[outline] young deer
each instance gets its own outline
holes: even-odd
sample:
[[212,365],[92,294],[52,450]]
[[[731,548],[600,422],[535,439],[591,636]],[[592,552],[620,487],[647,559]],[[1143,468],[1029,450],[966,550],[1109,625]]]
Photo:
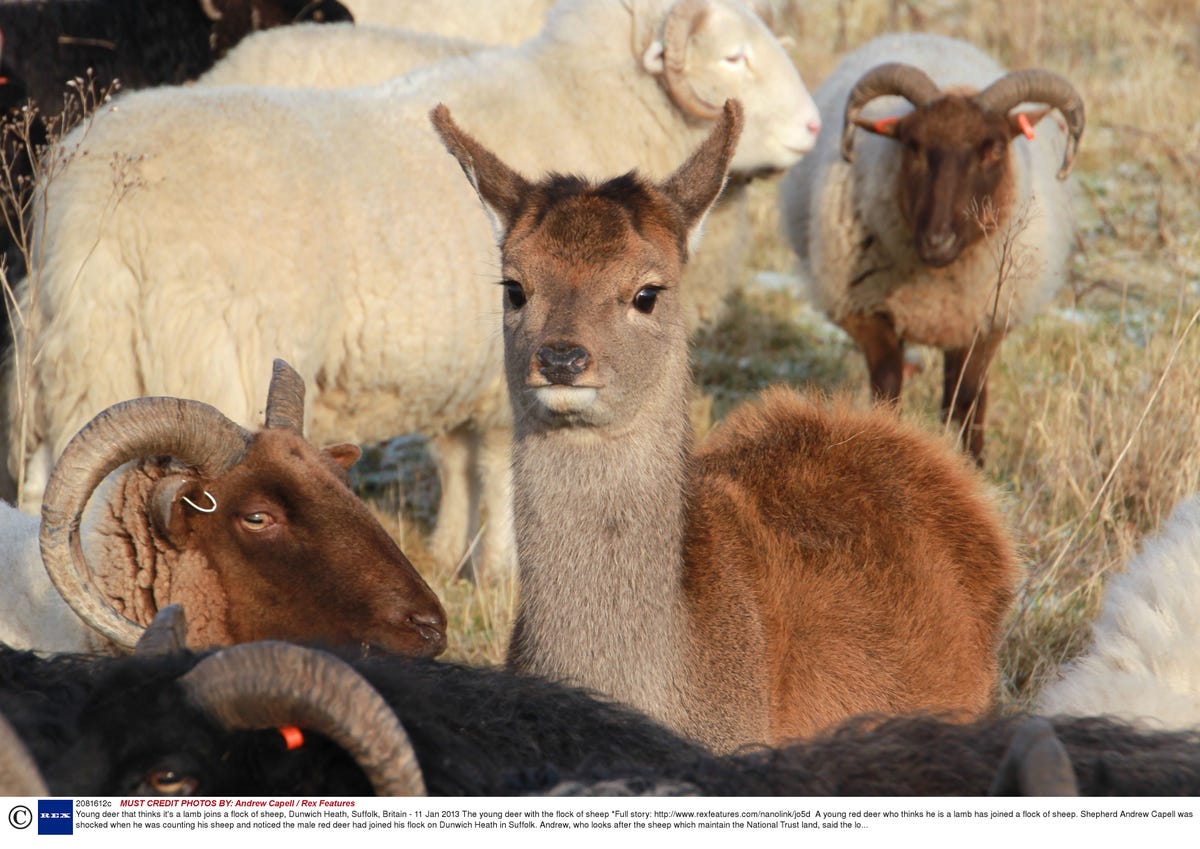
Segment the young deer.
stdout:
[[818,405],[780,388],[734,413],[694,455],[687,403],[692,387],[678,285],[690,245],[719,191],[741,127],[741,105],[730,101],[710,136],[674,174],[658,185],[631,174],[599,183],[558,175],[530,183],[455,125],[444,105],[433,110],[433,123],[475,187],[494,222],[502,253],[505,361],[515,420],[514,477],[520,596],[508,663],[520,670],[583,684],[632,704],[718,750],[809,735],[849,715],[866,712],[949,711],[966,718],[987,707],[995,683],[997,630],[1011,599],[1016,572],[1013,548],[981,483],[956,451],[902,423],[889,411],[855,411],[844,403]]

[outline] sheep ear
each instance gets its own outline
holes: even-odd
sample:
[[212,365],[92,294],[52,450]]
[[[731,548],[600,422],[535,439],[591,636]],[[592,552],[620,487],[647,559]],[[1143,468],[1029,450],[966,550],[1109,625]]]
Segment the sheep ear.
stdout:
[[694,251],[702,230],[703,221],[723,188],[730,162],[734,154],[743,124],[743,112],[741,104],[735,100],[726,100],[721,116],[713,130],[686,162],[660,185],[660,189],[677,203],[683,212],[685,225],[688,232],[689,254]]
[[1010,140],[1019,136],[1024,135],[1031,140],[1034,136],[1033,129],[1039,122],[1053,111],[1049,108],[1015,112],[1007,114]]
[[665,71],[665,53],[664,44],[661,39],[655,39],[644,52],[642,58],[643,69],[648,73],[654,76],[661,76]]
[[343,443],[324,448],[323,452],[332,458],[334,462],[344,470],[348,470],[362,457],[362,450],[358,445],[351,443]]
[[214,498],[205,489],[203,482],[180,475],[171,475],[161,479],[154,484],[148,500],[151,515],[156,531],[174,545],[183,547],[190,532],[190,520],[193,515],[215,512],[217,505]]
[[448,151],[455,156],[471,184],[475,189],[489,215],[498,244],[501,244],[514,223],[522,205],[522,200],[531,188],[531,184],[458,126],[453,120],[447,107],[439,103],[430,114],[430,119]]

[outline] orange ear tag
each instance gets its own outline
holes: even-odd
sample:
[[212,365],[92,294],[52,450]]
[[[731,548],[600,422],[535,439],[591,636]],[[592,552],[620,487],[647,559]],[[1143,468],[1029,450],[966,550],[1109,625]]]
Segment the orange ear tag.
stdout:
[[878,134],[886,134],[887,129],[898,122],[899,118],[895,116],[880,119],[875,121],[873,127],[874,132]]
[[284,739],[286,747],[289,751],[299,748],[304,745],[304,738],[301,729],[295,726],[284,726],[277,729]]
[[1032,141],[1035,137],[1033,128],[1026,114],[1024,113],[1019,113],[1016,119],[1019,127],[1026,138]]

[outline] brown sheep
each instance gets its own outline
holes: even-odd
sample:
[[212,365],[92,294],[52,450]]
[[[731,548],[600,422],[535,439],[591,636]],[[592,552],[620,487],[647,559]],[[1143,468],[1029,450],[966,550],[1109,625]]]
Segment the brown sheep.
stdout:
[[850,715],[866,712],[950,711],[967,718],[988,707],[996,676],[995,647],[1017,574],[1012,544],[981,482],[958,452],[882,411],[855,411],[845,404],[819,405],[783,390],[767,392],[760,406],[739,410],[694,454],[687,410],[692,387],[679,288],[689,243],[721,188],[741,125],[741,108],[730,100],[712,134],[682,167],[660,184],[630,174],[600,183],[556,175],[532,184],[455,125],[444,106],[433,111],[433,122],[494,218],[502,254],[506,372],[515,419],[514,486],[520,592],[508,663],[515,669],[582,684],[627,702],[718,750],[809,735]]
[[50,589],[21,639],[13,640],[13,622],[0,622],[0,638],[13,645],[56,651],[55,638],[72,650],[105,647],[97,637],[131,648],[159,609],[173,603],[185,603],[191,613],[190,646],[201,647],[267,639],[323,642],[330,645],[371,646],[405,654],[435,655],[445,647],[445,614],[436,596],[347,483],[346,470],[361,453],[353,444],[317,450],[301,434],[304,384],[288,364],[277,360],[266,407],[266,427],[253,435],[208,405],[174,398],[138,398],[103,411],[69,443],[49,479],[40,528],[43,569],[81,622],[73,618]]

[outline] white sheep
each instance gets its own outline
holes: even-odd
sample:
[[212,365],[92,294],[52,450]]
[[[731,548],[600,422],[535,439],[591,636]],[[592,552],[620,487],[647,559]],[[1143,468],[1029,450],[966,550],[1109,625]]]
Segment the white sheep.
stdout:
[[1123,573],[1112,576],[1106,586],[1102,610],[1093,626],[1091,644],[1082,656],[1067,665],[1040,695],[1038,709],[1044,714],[1109,715],[1168,728],[1193,728],[1200,724],[1200,497],[1194,497],[1178,505],[1162,529],[1142,547]]
[[357,23],[415,30],[469,39],[486,44],[515,44],[532,37],[539,32],[548,12],[557,0],[450,0],[446,2],[432,3],[427,0],[355,0],[346,4]]
[[[844,120],[844,133],[823,134],[813,152],[790,171],[780,187],[785,230],[803,265],[808,298],[854,338],[866,356],[874,395],[892,401],[900,396],[905,342],[934,346],[945,352],[944,406],[976,460],[981,454],[987,366],[1005,334],[1039,310],[1062,284],[1074,236],[1070,192],[1059,180],[1068,173],[1084,123],[1082,100],[1066,80],[1045,70],[1007,73],[989,57],[965,42],[933,35],[907,34],[879,37],[846,57],[814,95],[826,120]],[[1043,102],[1062,111],[1068,126],[1043,118],[1053,110],[1009,112],[1024,101]]]
[[[46,189],[39,266],[21,288],[31,326],[32,349],[20,338],[16,362],[7,379],[10,399],[20,395],[31,414],[23,445],[19,420],[10,421],[9,468],[29,457],[24,497],[36,499],[53,455],[84,419],[115,399],[177,388],[246,422],[253,419],[263,387],[260,364],[279,353],[294,364],[309,384],[313,437],[373,441],[412,431],[442,437],[444,467],[463,470],[479,456],[486,527],[481,558],[484,571],[512,562],[508,461],[510,415],[501,372],[500,291],[479,284],[498,273],[495,241],[425,119],[430,104],[443,99],[472,127],[487,127],[506,157],[533,173],[547,168],[596,174],[638,168],[664,175],[706,131],[724,98],[735,95],[747,103],[747,128],[733,164],[744,172],[789,166],[812,146],[816,109],[787,55],[759,19],[734,0],[648,0],[633,7],[623,0],[572,0],[557,7],[542,35],[521,46],[443,62],[382,86],[324,91],[241,87],[163,89],[124,96],[88,130],[64,140],[82,151]],[[114,160],[124,169],[123,196],[114,202]]]
[[[242,85],[329,88],[342,88],[377,84],[407,73],[417,67],[484,50],[488,46],[471,40],[389,27],[358,24],[295,25],[289,38],[267,38],[247,37],[196,81],[198,85]],[[262,32],[265,36],[276,30]]]

